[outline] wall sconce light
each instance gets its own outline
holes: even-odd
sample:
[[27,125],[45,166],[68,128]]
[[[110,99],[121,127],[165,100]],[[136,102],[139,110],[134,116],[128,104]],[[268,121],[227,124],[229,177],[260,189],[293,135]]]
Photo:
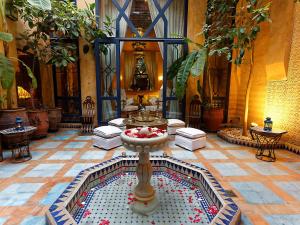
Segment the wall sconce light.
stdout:
[[163,76],[161,74],[158,78],[159,81],[162,81],[163,80]]
[[257,123],[253,122],[251,122],[250,126],[253,127],[257,127],[259,125]]
[[273,122],[270,117],[267,117],[264,121],[264,130],[267,131],[272,131]]

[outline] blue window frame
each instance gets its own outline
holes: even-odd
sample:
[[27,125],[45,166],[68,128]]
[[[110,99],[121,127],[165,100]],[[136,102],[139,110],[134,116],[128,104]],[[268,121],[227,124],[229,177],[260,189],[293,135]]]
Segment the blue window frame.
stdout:
[[[116,19],[116,28],[115,37],[110,37],[104,40],[97,39],[95,42],[96,73],[97,91],[97,101],[98,123],[99,125],[106,124],[107,121],[104,120],[102,112],[104,101],[112,101],[116,102],[115,108],[116,110],[114,117],[121,117],[121,100],[120,77],[120,41],[129,41],[162,42],[164,51],[163,52],[163,116],[168,118],[167,111],[167,101],[177,101],[176,95],[167,96],[167,92],[166,87],[167,87],[168,53],[168,46],[173,45],[183,45],[183,50],[185,54],[187,51],[187,46],[183,38],[178,38],[168,37],[168,21],[165,15],[165,13],[174,0],[167,0],[164,6],[161,6],[157,0],[152,0],[158,12],[151,24],[146,30],[143,36],[140,36],[137,29],[126,14],[126,10],[132,0],[126,0],[123,6],[120,6],[117,0],[112,0],[112,2],[117,9],[119,13],[118,17]],[[115,70],[116,76],[116,93],[112,96],[103,95],[103,88],[104,84],[102,79],[105,74],[105,69],[101,69],[101,60],[100,45],[102,44],[111,45],[115,45],[116,53],[115,52],[116,62],[116,66]],[[126,21],[128,27],[137,37],[120,37],[120,22],[122,18]],[[164,23],[164,31],[163,37],[149,37],[150,32],[152,31],[160,19],[162,19]],[[187,36],[187,24],[188,4],[188,0],[184,0],[184,31],[183,35]],[[95,0],[96,6],[96,15],[100,18],[100,6],[101,0]],[[185,118],[185,100],[181,105],[182,109],[182,113],[181,117]],[[98,20],[98,26],[99,24],[99,18]]]

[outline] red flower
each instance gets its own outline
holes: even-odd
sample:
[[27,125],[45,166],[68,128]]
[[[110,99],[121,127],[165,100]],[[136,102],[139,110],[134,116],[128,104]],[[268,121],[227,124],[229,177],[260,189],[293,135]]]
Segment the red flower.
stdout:
[[82,195],[83,196],[85,197],[89,194],[87,192],[83,192]]
[[218,213],[218,209],[215,205],[211,205],[208,209],[208,211],[209,213],[214,215]]
[[150,127],[148,127],[148,131],[151,132],[152,130],[152,128]]
[[106,219],[101,219],[101,223],[100,221],[99,225],[109,225],[110,223],[110,221]]
[[89,216],[90,214],[91,216],[91,212],[88,210],[86,210],[83,215],[83,218],[85,218]]
[[79,199],[76,203],[78,207],[79,206],[81,208],[85,207],[84,206],[80,201]]

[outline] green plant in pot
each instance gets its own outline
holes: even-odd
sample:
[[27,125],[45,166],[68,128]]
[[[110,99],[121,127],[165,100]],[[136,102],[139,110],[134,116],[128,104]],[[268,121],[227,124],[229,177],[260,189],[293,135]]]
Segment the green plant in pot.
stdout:
[[[111,21],[106,22],[106,29],[103,31],[96,26],[96,17],[93,12],[94,8],[93,4],[89,5],[84,9],[77,9],[77,8],[73,1],[67,0],[68,1],[51,0],[51,9],[47,10],[44,10],[39,7],[34,7],[25,0],[13,0],[15,6],[20,16],[29,28],[25,33],[21,34],[19,39],[26,43],[24,46],[23,51],[32,53],[37,60],[42,64],[47,65],[54,65],[59,69],[68,68],[69,65],[77,62],[77,47],[76,43],[78,38],[82,37],[90,44],[92,44],[96,38],[105,38],[107,33],[112,32],[110,27]],[[54,131],[58,130],[58,124],[61,119],[61,108],[53,107],[55,103],[48,109],[50,119],[49,130]],[[105,46],[102,46],[101,51],[106,52]]]
[[[260,0],[234,0],[225,2],[221,0],[209,0],[207,4],[206,18],[206,22],[200,34],[204,36],[204,44],[196,43],[185,37],[186,42],[194,45],[197,49],[180,58],[171,65],[168,72],[168,78],[173,79],[176,75],[176,94],[179,99],[184,97],[188,79],[190,75],[198,77],[200,81],[205,73],[208,79],[208,96],[201,97],[204,108],[204,121],[208,130],[215,131],[218,129],[223,119],[223,113],[222,109],[216,108],[213,99],[211,79],[210,68],[210,60],[212,56],[226,57],[229,62],[233,62],[237,65],[242,64],[246,52],[250,53],[252,60],[250,63],[250,72],[247,92],[246,97],[245,117],[248,117],[247,110],[248,112],[249,92],[251,85],[253,62],[254,43],[260,30],[261,23],[269,20],[269,8],[270,4]],[[203,96],[203,91],[199,81],[198,84],[199,94]],[[247,129],[247,122],[244,123]]]
[[22,118],[24,125],[29,125],[28,119],[25,108],[13,108],[13,100],[12,93],[14,85],[15,75],[15,69],[13,63],[14,62],[20,63],[26,68],[28,76],[32,79],[32,85],[34,86],[37,84],[36,79],[31,70],[25,63],[17,58],[9,56],[9,42],[13,41],[13,34],[9,33],[8,26],[6,18],[6,0],[0,0],[0,39],[3,44],[4,53],[0,53],[0,80],[3,94],[0,98],[0,129],[4,129],[14,127],[15,123],[16,117]]

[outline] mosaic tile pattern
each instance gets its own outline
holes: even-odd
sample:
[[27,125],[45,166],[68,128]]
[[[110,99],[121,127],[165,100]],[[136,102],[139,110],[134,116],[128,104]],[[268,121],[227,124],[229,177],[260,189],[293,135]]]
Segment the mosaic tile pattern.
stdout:
[[[158,210],[148,217],[136,214],[133,214],[128,203],[128,199],[122,197],[132,194],[132,189],[137,183],[137,179],[135,175],[129,175],[115,181],[113,181],[116,185],[111,184],[93,192],[91,199],[85,201],[90,203],[85,207],[83,213],[78,217],[74,217],[80,220],[79,224],[98,224],[96,221],[101,221],[101,219],[107,219],[112,224],[124,224],[124,221],[129,224],[137,225],[144,224],[151,224],[152,220],[156,224],[195,224],[188,218],[195,214],[194,207],[202,211],[199,215],[200,220],[197,224],[209,224],[210,221],[205,212],[205,210],[197,200],[196,198],[195,191],[188,189],[182,189],[186,187],[164,176],[154,175],[152,178],[153,185],[157,191],[157,195],[160,203]],[[109,207],[103,209],[103,205],[108,202],[110,202]],[[85,217],[84,212],[88,212],[92,213]],[[189,205],[188,198],[192,202]],[[164,187],[159,188],[160,184]],[[132,188],[131,189],[128,185],[129,183]],[[182,190],[182,194],[178,193]],[[109,218],[108,214],[112,215]]]
[[[264,174],[258,172],[246,163],[261,163],[261,161],[255,158],[255,149],[247,147],[235,145],[230,146],[224,141],[213,134],[209,134],[206,148],[193,152],[196,159],[183,159],[198,166],[204,165],[218,180],[225,188],[233,190],[238,196],[234,199],[241,208],[242,212],[242,222],[246,225],[286,224],[289,225],[299,224],[300,218],[300,201],[297,192],[299,190],[293,187],[300,181],[300,156],[282,149],[277,155],[277,161],[270,164],[272,172],[267,172],[268,168],[263,168]],[[103,158],[92,162],[86,159],[81,158],[87,151],[102,151],[92,147],[92,140],[87,136],[78,136],[78,130],[73,130],[61,129],[61,131],[56,133],[50,133],[47,138],[42,139],[31,142],[31,151],[34,159],[22,164],[14,164],[10,163],[11,151],[4,151],[4,161],[0,163],[0,224],[11,225],[21,224],[26,218],[35,217],[44,217],[47,206],[55,192],[58,196],[62,191],[55,188],[57,185],[71,182],[74,178],[81,170],[94,165],[94,163],[100,162],[121,154],[124,148],[120,147],[114,150],[107,151]],[[234,163],[247,172],[247,175],[239,176],[225,176],[220,173],[215,166],[215,163]],[[44,170],[54,175],[45,177],[40,171],[41,176],[30,177],[24,176],[41,164],[58,164],[64,164],[55,174],[50,170]],[[79,151],[71,160],[63,160],[52,162],[49,158],[59,151],[66,152]],[[174,151],[186,151],[172,144],[158,152],[162,153],[165,151],[170,157]],[[252,190],[256,191],[255,193],[247,191],[245,187],[231,185],[235,182],[238,183],[254,183]],[[78,148],[74,147],[70,148],[64,148],[71,142],[85,142]],[[70,136],[69,140],[52,140],[56,136]],[[262,200],[258,201],[260,193],[271,193],[264,196]],[[126,154],[136,154],[126,150]],[[254,196],[254,201],[248,201]],[[24,188],[25,186],[27,191],[23,193]],[[23,169],[17,169],[22,167],[26,165]],[[3,166],[13,165],[10,167]],[[272,207],[275,203],[276,207]]]

